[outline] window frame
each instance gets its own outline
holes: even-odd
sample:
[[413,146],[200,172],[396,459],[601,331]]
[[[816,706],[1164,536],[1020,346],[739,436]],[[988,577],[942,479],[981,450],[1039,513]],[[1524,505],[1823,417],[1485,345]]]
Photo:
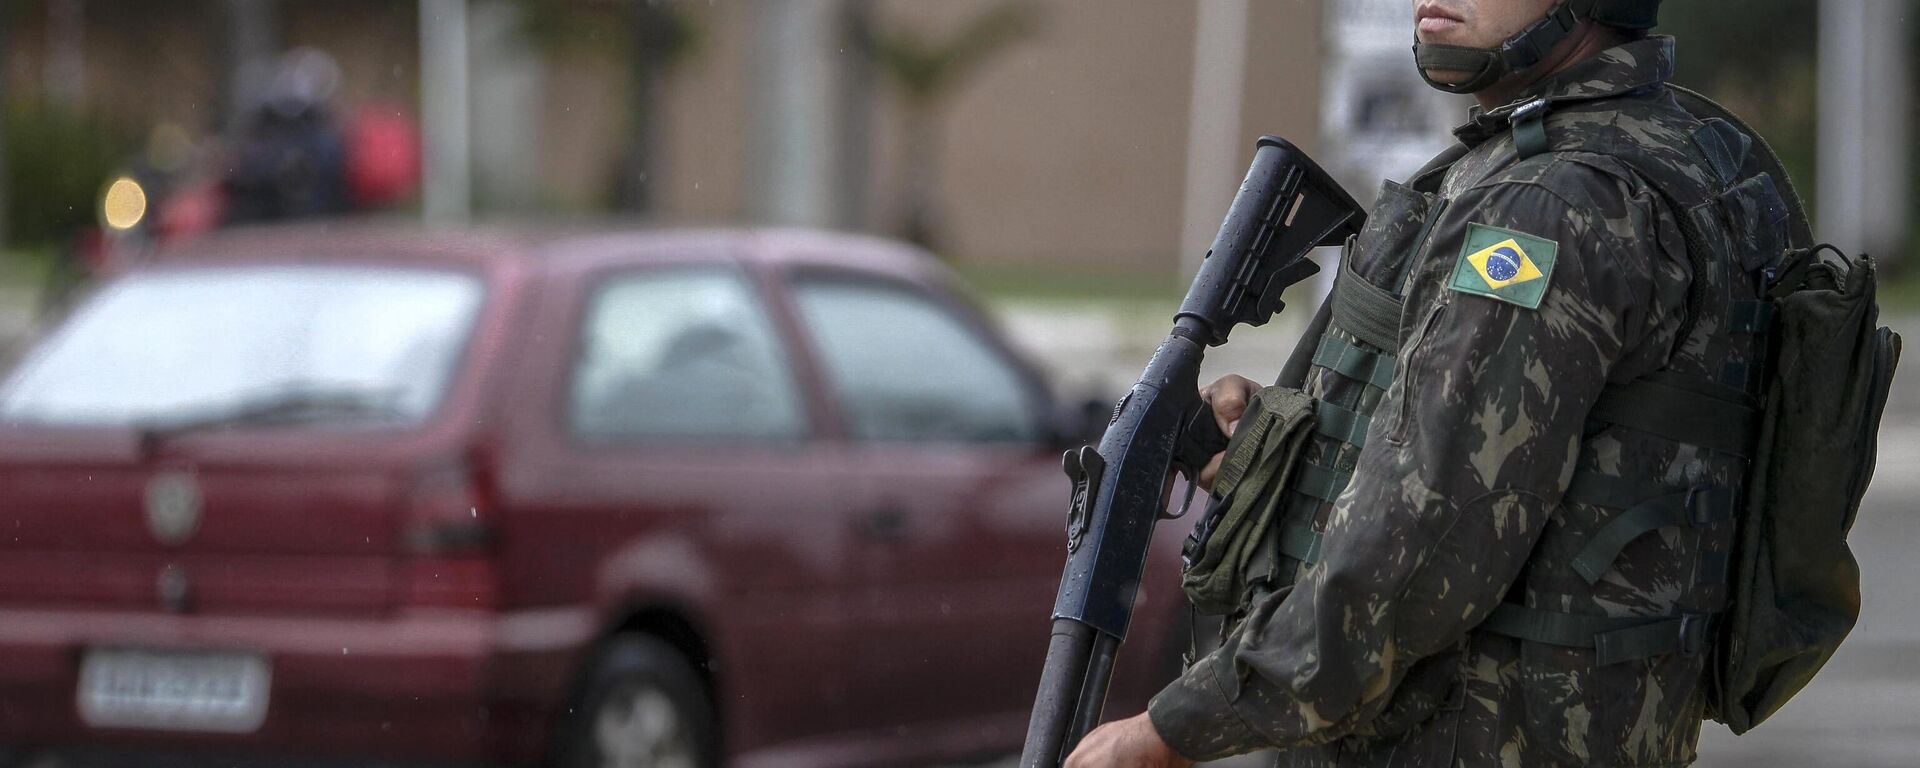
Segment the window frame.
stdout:
[[[1054,399],[1043,376],[1014,349],[983,311],[946,286],[925,283],[884,273],[834,265],[804,264],[782,269],[776,279],[787,300],[794,334],[812,361],[821,398],[829,405],[837,439],[852,445],[891,446],[1047,447]],[[985,347],[988,353],[1012,371],[1020,387],[1022,407],[1033,429],[1029,440],[925,440],[865,438],[855,433],[846,393],[840,390],[818,335],[801,306],[803,285],[812,281],[829,281],[845,284],[870,286],[915,298],[948,317]]]
[[[565,445],[578,450],[644,450],[690,446],[735,448],[757,446],[792,448],[816,439],[820,430],[795,359],[797,350],[782,327],[780,314],[750,270],[733,261],[690,259],[641,264],[623,264],[590,270],[583,274],[574,316],[567,327],[570,337],[563,370],[553,391],[552,427]],[[759,311],[766,324],[767,335],[776,352],[776,364],[793,399],[796,429],[789,435],[687,435],[587,434],[577,429],[573,417],[575,388],[588,352],[588,335],[595,309],[608,291],[623,280],[674,273],[709,273],[733,278],[744,291],[743,296]]]

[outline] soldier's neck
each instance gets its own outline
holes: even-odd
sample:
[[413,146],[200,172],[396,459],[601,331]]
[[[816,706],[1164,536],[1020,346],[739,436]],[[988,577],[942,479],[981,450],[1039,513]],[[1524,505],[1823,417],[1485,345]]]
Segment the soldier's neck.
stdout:
[[1511,103],[1529,88],[1563,71],[1577,63],[1627,41],[1626,36],[1615,28],[1585,20],[1575,32],[1554,48],[1541,63],[1508,77],[1473,95],[1483,110],[1490,111]]

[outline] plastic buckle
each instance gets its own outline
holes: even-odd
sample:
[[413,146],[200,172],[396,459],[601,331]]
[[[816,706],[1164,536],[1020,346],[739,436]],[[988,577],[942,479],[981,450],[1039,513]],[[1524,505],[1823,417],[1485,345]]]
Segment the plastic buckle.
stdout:
[[1550,10],[1547,16],[1548,20],[1558,25],[1562,32],[1572,32],[1578,25],[1580,20],[1570,3],[1560,3]]
[[1513,124],[1519,124],[1534,118],[1538,114],[1543,112],[1550,105],[1546,97],[1537,97],[1515,107],[1510,114],[1509,121]]
[[1730,509],[1732,505],[1731,493],[1723,489],[1705,486],[1696,486],[1688,489],[1685,501],[1686,518],[1689,525],[1693,527],[1702,527],[1732,516],[1728,514],[1721,514],[1711,506],[1717,501],[1725,502]]
[[1690,614],[1682,614],[1680,619],[1679,636],[1680,645],[1679,652],[1684,657],[1691,658],[1699,656],[1705,649],[1710,616],[1705,614]]
[[1568,3],[1562,2],[1549,11],[1544,18],[1530,25],[1500,46],[1501,57],[1513,72],[1523,70],[1541,62],[1549,51],[1543,49],[1539,38],[1551,28],[1558,27],[1552,32],[1559,36],[1546,42],[1549,49],[1578,26],[1580,19]]
[[1505,42],[1500,46],[1500,57],[1506,64],[1510,71],[1522,71],[1541,61],[1542,54],[1534,43],[1530,34],[1535,28],[1529,28],[1528,32],[1524,33],[1519,37]]

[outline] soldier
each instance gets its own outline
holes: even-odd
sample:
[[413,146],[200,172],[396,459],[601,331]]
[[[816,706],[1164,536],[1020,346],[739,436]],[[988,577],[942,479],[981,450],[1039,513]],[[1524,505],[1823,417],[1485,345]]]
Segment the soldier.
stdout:
[[[1752,139],[1724,122],[1690,116],[1667,88],[1675,41],[1651,34],[1659,0],[1417,0],[1416,62],[1430,85],[1478,100],[1456,146],[1403,184],[1386,183],[1364,232],[1349,246],[1306,390],[1321,403],[1316,430],[1273,538],[1276,556],[1216,652],[1200,659],[1138,716],[1097,728],[1068,759],[1067,766],[1172,766],[1277,748],[1282,766],[1679,766],[1691,764],[1708,700],[1703,677],[1713,615],[1723,608],[1734,493],[1744,472],[1740,428],[1676,433],[1663,391],[1752,392],[1759,349],[1754,254],[1780,253],[1779,196],[1745,170]],[[1203,393],[1229,431],[1258,385],[1229,376]]]

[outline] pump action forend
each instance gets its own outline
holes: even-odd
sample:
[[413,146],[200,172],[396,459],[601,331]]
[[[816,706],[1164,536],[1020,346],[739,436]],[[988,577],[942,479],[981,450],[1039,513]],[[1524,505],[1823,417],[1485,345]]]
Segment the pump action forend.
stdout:
[[1252,165],[1175,318],[1173,330],[1155,352],[1139,380],[1119,404],[1099,445],[1067,452],[1063,463],[1073,485],[1068,524],[1068,558],[1053,612],[1053,631],[1021,761],[1022,768],[1053,768],[1100,719],[1115,655],[1127,632],[1154,525],[1167,514],[1161,508],[1171,473],[1178,471],[1191,480],[1228,443],[1199,394],[1198,370],[1206,347],[1224,344],[1237,324],[1262,325],[1283,308],[1281,291],[1319,271],[1307,256],[1314,247],[1339,244],[1359,230],[1365,218],[1360,206],[1305,154],[1284,140],[1270,136],[1259,139]]

